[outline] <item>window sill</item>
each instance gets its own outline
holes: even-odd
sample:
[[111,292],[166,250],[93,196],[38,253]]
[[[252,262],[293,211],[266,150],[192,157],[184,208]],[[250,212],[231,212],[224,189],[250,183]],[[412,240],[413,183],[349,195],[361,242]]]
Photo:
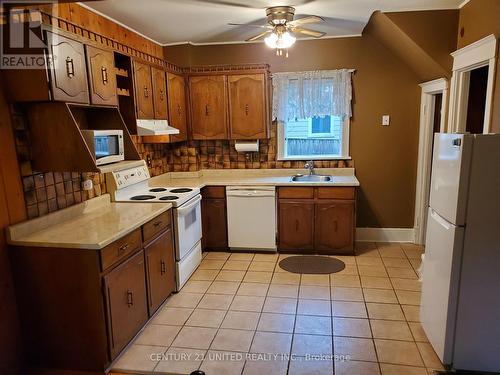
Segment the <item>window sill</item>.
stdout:
[[332,156],[328,157],[324,156],[310,157],[312,156],[306,157],[308,156],[288,157],[281,157],[277,156],[277,161],[298,161],[319,160],[349,160],[353,159],[349,156]]

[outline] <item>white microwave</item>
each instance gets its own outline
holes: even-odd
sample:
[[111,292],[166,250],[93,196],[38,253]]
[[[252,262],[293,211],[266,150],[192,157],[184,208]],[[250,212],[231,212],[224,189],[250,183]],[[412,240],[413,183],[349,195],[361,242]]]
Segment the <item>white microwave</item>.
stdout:
[[122,161],[124,160],[123,130],[81,130],[89,149],[94,156],[95,157],[96,165],[102,165],[115,162]]

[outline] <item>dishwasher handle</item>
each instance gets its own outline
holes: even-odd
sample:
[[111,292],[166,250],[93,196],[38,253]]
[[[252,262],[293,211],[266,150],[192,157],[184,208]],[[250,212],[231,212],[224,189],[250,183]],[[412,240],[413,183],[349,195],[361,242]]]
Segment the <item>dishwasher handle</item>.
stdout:
[[227,190],[226,192],[226,196],[229,197],[275,197],[275,192],[273,191],[257,190]]

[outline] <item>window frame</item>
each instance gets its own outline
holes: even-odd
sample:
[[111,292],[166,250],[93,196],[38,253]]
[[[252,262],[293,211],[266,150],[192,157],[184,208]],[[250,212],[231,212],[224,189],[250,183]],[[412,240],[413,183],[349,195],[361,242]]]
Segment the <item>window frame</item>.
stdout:
[[[351,160],[350,152],[349,148],[350,130],[350,120],[349,116],[345,116],[342,126],[342,132],[341,155],[333,156],[312,155],[306,156],[308,155],[289,156],[285,155],[285,128],[286,124],[284,122],[278,121],[277,126],[277,161],[304,160]],[[312,122],[310,119],[309,124],[309,131],[311,131]]]

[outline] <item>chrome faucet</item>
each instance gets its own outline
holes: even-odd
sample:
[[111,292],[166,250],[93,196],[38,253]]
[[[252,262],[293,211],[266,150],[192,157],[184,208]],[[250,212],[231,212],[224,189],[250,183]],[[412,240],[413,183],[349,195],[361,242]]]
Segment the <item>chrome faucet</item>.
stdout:
[[314,161],[311,160],[311,161],[306,162],[305,166],[304,164],[304,168],[308,170],[309,171],[309,175],[311,175],[315,174],[314,169]]

